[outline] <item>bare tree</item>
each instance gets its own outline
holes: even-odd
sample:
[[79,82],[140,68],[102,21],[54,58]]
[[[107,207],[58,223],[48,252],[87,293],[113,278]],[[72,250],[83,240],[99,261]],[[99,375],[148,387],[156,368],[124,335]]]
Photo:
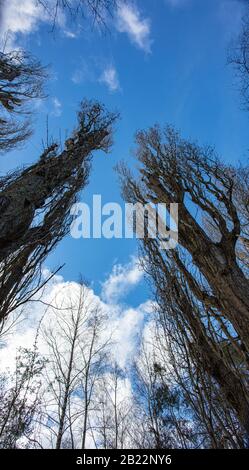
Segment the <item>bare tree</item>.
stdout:
[[[248,195],[248,190],[244,185],[240,190],[241,172],[230,166],[225,166],[210,148],[202,148],[195,144],[182,139],[174,129],[168,127],[163,130],[156,126],[146,131],[140,131],[137,136],[137,154],[142,166],[140,170],[141,178],[137,182],[125,167],[120,169],[123,179],[123,189],[125,197],[129,202],[148,202],[169,204],[175,202],[179,203],[179,247],[174,250],[161,250],[161,244],[164,240],[159,235],[154,239],[147,237],[143,240],[144,251],[149,264],[146,268],[154,280],[157,292],[166,299],[167,288],[171,294],[170,300],[172,307],[168,310],[172,316],[180,309],[196,343],[202,367],[210,374],[219,386],[227,403],[234,410],[243,429],[249,436],[249,405],[248,388],[245,370],[248,370],[249,338],[248,334],[249,318],[249,286],[246,269],[237,258],[237,250],[242,240],[247,242],[248,219],[244,218],[246,213],[247,198],[240,198],[242,206],[236,204],[238,193]],[[231,351],[238,352],[240,359],[239,365],[234,365],[231,360],[225,360],[222,350],[224,340],[228,342]],[[214,238],[204,230],[202,219],[208,217],[216,231]],[[200,304],[202,307],[197,315]]]
[[248,111],[249,107],[249,9],[247,4],[246,8],[246,12],[242,20],[242,24],[241,31],[237,39],[233,42],[232,46],[229,51],[228,59],[228,63],[234,66],[237,77],[239,81],[240,89],[242,97],[243,104]]
[[53,436],[54,446],[58,449],[63,447],[78,448],[85,448],[87,436],[91,431],[90,417],[94,409],[94,397],[96,385],[106,365],[108,351],[109,337],[104,335],[105,318],[92,293],[82,282],[70,290],[58,293],[57,299],[53,300],[52,313],[49,312],[48,320],[49,326],[44,326],[44,337],[48,347],[47,380],[49,387],[45,394],[44,421],[45,426],[48,418],[51,423],[50,430]]
[[142,338],[139,350],[133,366],[133,419],[134,423],[132,431],[133,446],[140,448],[154,448],[158,449],[171,448],[188,448],[197,447],[199,442],[194,433],[194,418],[193,414],[189,413],[184,396],[178,382],[173,374],[173,369],[170,363],[170,358],[167,346],[161,325],[156,323],[156,318],[149,323],[150,339]]
[[31,297],[43,283],[41,269],[42,263],[48,254],[68,231],[72,219],[70,212],[72,204],[76,201],[77,193],[86,186],[90,170],[92,153],[97,150],[108,151],[112,142],[112,127],[118,115],[109,113],[98,103],[84,101],[78,114],[78,126],[71,139],[67,139],[65,149],[58,154],[58,145],[54,144],[44,151],[38,162],[25,169],[13,173],[2,179],[0,197],[0,224],[1,228],[0,245],[0,257],[1,269],[0,273],[1,321],[5,319],[10,312]]
[[[183,276],[178,277],[176,269],[171,265],[170,273],[165,269],[157,269],[156,282],[157,290],[158,310],[156,320],[159,326],[155,342],[161,352],[165,350],[165,359],[162,363],[167,375],[177,386],[188,408],[186,415],[190,414],[190,422],[194,422],[194,428],[189,436],[183,433],[179,434],[179,440],[184,446],[195,443],[195,446],[218,448],[243,448],[246,444],[246,433],[240,423],[232,405],[236,386],[245,394],[246,374],[242,361],[231,345],[232,337],[227,341],[221,317],[219,326],[212,318],[212,313],[207,311],[196,301],[189,291]],[[194,437],[193,443],[188,439]],[[158,285],[159,279],[161,284],[159,290]],[[178,421],[175,422],[179,431]]]
[[[104,339],[104,334],[105,317],[99,308],[95,308],[89,317],[87,323],[87,334],[84,340],[80,346],[80,354],[82,363],[80,371],[80,386],[81,394],[83,397],[83,420],[82,435],[81,448],[86,449],[86,441],[87,435],[92,429],[91,417],[92,413],[95,414],[95,395],[97,383],[98,383],[108,364],[109,354],[109,348],[111,337],[111,333]],[[100,338],[102,334],[103,339]]]
[[97,436],[97,440],[100,448],[111,449],[118,449],[131,448],[131,442],[132,442],[130,430],[132,425],[133,416],[132,407],[133,405],[131,397],[127,392],[126,387],[126,376],[124,372],[119,366],[115,360],[111,364],[107,364],[106,373],[102,375],[102,379],[99,384],[97,396],[95,425]]
[[71,18],[74,18],[79,15],[83,17],[89,15],[93,18],[93,23],[96,23],[102,26],[106,26],[106,21],[107,15],[112,15],[115,11],[117,4],[119,0],[56,0],[51,4],[50,0],[37,0],[39,5],[41,5],[49,14],[53,19],[53,23],[55,26],[59,12],[64,10],[70,14]]
[[19,50],[8,52],[9,53],[0,52],[0,123],[1,127],[0,132],[0,152],[6,152],[16,147],[27,139],[32,134],[32,129],[30,117],[31,115],[31,108],[30,104],[35,100],[44,98],[44,82],[47,77],[46,69],[33,57],[29,54]]
[[[45,364],[44,360],[39,354],[35,345],[33,350],[28,350],[20,347],[16,361],[16,369],[13,374],[9,373],[2,374],[0,378],[0,448],[16,448],[20,445],[25,445],[30,442],[30,437],[33,431],[33,424],[35,416],[39,413],[39,408],[41,400],[40,391],[42,373]],[[26,443],[19,443],[23,438]]]

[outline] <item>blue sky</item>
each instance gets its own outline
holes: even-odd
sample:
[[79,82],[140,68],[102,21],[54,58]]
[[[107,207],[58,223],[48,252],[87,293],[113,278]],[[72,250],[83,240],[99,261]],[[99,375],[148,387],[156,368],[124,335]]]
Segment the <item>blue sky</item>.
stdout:
[[[1,159],[1,173],[36,160],[40,153],[46,132],[46,115],[49,120],[49,132],[55,138],[68,135],[76,120],[75,115],[80,101],[85,97],[101,100],[108,108],[120,110],[121,119],[117,126],[114,145],[110,155],[95,155],[89,186],[82,193],[81,200],[91,203],[93,194],[101,194],[104,202],[121,202],[118,180],[113,168],[117,162],[123,159],[132,166],[137,165],[132,155],[134,133],[137,129],[146,127],[156,122],[173,124],[187,137],[198,140],[201,144],[213,144],[225,161],[234,162],[247,158],[248,140],[248,116],[241,109],[233,70],[226,65],[227,47],[239,29],[243,2],[236,0],[144,0],[129,3],[108,23],[108,31],[104,33],[88,27],[86,22],[70,24],[67,18],[61,17],[56,31],[52,33],[48,18],[34,7],[35,0],[11,0],[6,3],[3,19],[3,28],[12,30],[11,41],[16,45],[26,48],[40,59],[43,64],[50,64],[51,78],[47,86],[47,100],[36,104],[36,122],[34,135],[22,150],[10,153]],[[136,254],[137,246],[135,240],[75,240],[68,236],[60,244],[45,264],[51,269],[61,263],[66,263],[61,274],[65,280],[77,280],[79,273],[92,282],[97,293],[114,264],[125,264]],[[149,296],[141,282],[126,300],[137,306]]]

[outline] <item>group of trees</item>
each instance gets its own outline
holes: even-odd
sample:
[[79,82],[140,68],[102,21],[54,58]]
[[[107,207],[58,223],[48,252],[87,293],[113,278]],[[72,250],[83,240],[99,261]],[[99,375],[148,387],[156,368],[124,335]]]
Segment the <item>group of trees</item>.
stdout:
[[[131,404],[124,392],[124,373],[115,361],[111,352],[113,347],[112,333],[107,330],[107,314],[93,295],[92,291],[81,282],[58,291],[51,304],[47,307],[38,327],[33,350],[20,350],[16,362],[16,372],[13,377],[7,374],[2,377],[1,390],[0,431],[0,447],[7,448],[26,446],[33,448],[78,448],[85,449],[88,445],[105,448],[123,448],[128,441],[127,431],[130,425],[131,411]],[[44,351],[43,356],[38,353],[39,348]]]
[[[249,168],[227,165],[218,158],[214,150],[183,139],[174,128],[157,126],[138,132],[136,138],[139,175],[135,177],[125,165],[119,167],[124,199],[131,203],[179,203],[179,244],[175,250],[161,250],[163,238],[146,236],[140,243],[143,266],[153,287],[156,303],[154,318],[149,327],[149,338],[141,338],[140,351],[129,371],[122,371],[111,356],[112,337],[105,334],[106,313],[93,299],[84,283],[79,283],[73,296],[65,291],[58,304],[55,298],[39,327],[33,351],[20,350],[14,375],[2,375],[0,386],[0,447],[21,447],[85,448],[90,443],[98,448],[166,448],[170,447],[243,448],[249,446],[249,283],[248,279],[249,247]],[[43,279],[42,266],[46,257],[67,232],[70,224],[70,207],[88,181],[93,151],[109,151],[117,114],[108,112],[102,104],[92,101],[83,101],[78,114],[78,125],[62,149],[54,142],[47,146],[33,165],[10,173],[0,179],[0,329],[13,313],[29,302],[48,280]],[[0,55],[0,150],[2,154],[26,140],[31,132],[29,101],[42,97],[46,70],[28,54],[19,51]],[[241,34],[230,59],[238,73],[244,104],[248,106],[249,74],[249,21],[245,16]],[[114,4],[111,0],[70,2],[59,0],[52,6],[55,20],[59,8],[88,7],[97,20],[103,19],[103,8],[111,11]],[[40,336],[45,340],[47,353],[41,358],[37,346]],[[131,378],[132,390],[124,394],[127,377]],[[49,8],[50,2],[40,1],[44,8]]]

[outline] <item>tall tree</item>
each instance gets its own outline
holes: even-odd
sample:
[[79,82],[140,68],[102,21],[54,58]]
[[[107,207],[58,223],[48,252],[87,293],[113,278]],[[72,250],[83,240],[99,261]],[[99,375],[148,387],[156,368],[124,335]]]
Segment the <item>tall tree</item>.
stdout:
[[[219,161],[212,149],[200,147],[196,144],[182,139],[174,129],[167,127],[163,129],[156,126],[146,131],[142,131],[137,134],[137,155],[141,164],[139,181],[135,180],[126,168],[120,169],[123,179],[123,191],[126,199],[130,202],[140,202],[144,204],[148,202],[169,204],[177,202],[179,206],[179,247],[174,250],[161,250],[164,240],[159,234],[155,239],[144,236],[143,245],[148,264],[146,268],[152,277],[160,297],[165,299],[169,285],[171,296],[168,312],[173,318],[179,308],[191,332],[193,340],[198,346],[198,354],[202,365],[218,385],[226,401],[236,413],[242,427],[249,436],[249,401],[248,388],[245,370],[248,370],[249,338],[248,334],[249,318],[249,285],[246,268],[237,255],[240,246],[248,243],[248,212],[247,208],[248,190],[244,178],[249,169],[238,170]],[[228,341],[231,351],[239,353],[239,363],[225,360],[222,348],[224,340]],[[216,231],[208,234],[203,224],[203,219],[208,219]]]
[[96,432],[96,441],[99,448],[112,449],[118,449],[131,448],[132,444],[132,436],[131,431],[134,415],[134,411],[132,399],[129,388],[127,391],[126,375],[114,359],[108,364],[106,364],[106,372],[103,374],[99,383],[95,406],[95,413],[94,428]]
[[[73,133],[71,138],[66,141],[65,148],[62,152],[58,153],[58,145],[54,144],[44,151],[37,163],[23,170],[13,173],[2,179],[0,197],[0,225],[1,229],[0,244],[0,292],[1,300],[0,321],[4,320],[11,311],[31,296],[31,286],[38,273],[38,278],[41,277],[41,265],[48,254],[68,231],[71,222],[70,209],[79,191],[86,186],[90,170],[92,153],[99,150],[108,152],[112,142],[112,130],[117,114],[107,112],[105,107],[95,102],[83,101],[78,116],[78,126]],[[35,293],[37,285],[32,288]]]
[[94,410],[95,388],[107,364],[109,337],[104,332],[106,318],[91,291],[81,282],[59,292],[48,315],[48,326],[44,325],[44,338],[48,348],[48,361],[46,371],[48,389],[44,396],[44,425],[47,426],[47,421],[51,422],[50,431],[53,436],[52,444],[55,448],[59,449],[65,446],[72,448],[80,448],[85,449],[87,437],[91,431],[91,416]]
[[133,381],[133,399],[134,403],[133,407],[134,413],[133,440],[136,447],[143,448],[153,448],[160,449],[169,448],[190,447],[198,443],[193,438],[193,434],[192,430],[194,423],[193,419],[189,421],[188,410],[182,403],[184,400],[177,383],[172,376],[172,370],[168,363],[169,357],[167,353],[165,364],[164,361],[162,343],[156,334],[151,324],[151,342],[143,338],[141,342],[140,348],[134,362],[133,371],[134,376]]
[[87,437],[92,428],[91,422],[92,416],[95,412],[96,403],[96,388],[108,364],[109,356],[109,349],[111,334],[109,334],[105,339],[104,331],[106,318],[97,306],[93,311],[88,312],[87,333],[80,346],[81,367],[79,368],[80,372],[79,377],[80,381],[79,390],[83,398],[82,423],[82,431],[81,448],[84,449],[86,448]]
[[[231,340],[226,340],[221,317],[219,325],[212,318],[211,314],[201,307],[188,290],[184,278],[177,273],[172,264],[169,271],[158,267],[154,269],[155,281],[157,292],[158,310],[156,316],[156,321],[158,325],[157,334],[154,341],[162,357],[161,363],[163,367],[166,383],[175,383],[180,393],[181,399],[187,406],[186,416],[190,414],[190,421],[194,426],[190,435],[178,434],[179,440],[184,446],[195,445],[208,448],[243,448],[246,443],[244,429],[241,425],[228,397],[228,389],[232,399],[233,386],[243,387],[245,380],[245,374],[242,370],[243,362],[230,344]],[[179,423],[175,420],[176,428],[180,429]],[[230,374],[231,382],[226,379]],[[191,433],[195,440],[191,441]]]

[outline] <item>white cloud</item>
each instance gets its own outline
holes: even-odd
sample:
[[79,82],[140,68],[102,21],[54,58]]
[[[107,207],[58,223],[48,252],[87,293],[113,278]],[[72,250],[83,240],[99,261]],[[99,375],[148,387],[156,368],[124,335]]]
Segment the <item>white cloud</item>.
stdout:
[[[17,34],[27,35],[37,30],[41,23],[50,23],[52,15],[49,15],[45,8],[38,4],[37,0],[7,0],[3,2],[2,11],[2,23],[1,27],[3,35],[7,35],[7,48],[16,47]],[[57,12],[57,21],[59,26],[63,28],[65,27],[66,19],[64,13],[59,9]],[[52,11],[55,6],[55,0],[50,0]]]
[[119,300],[141,281],[143,277],[143,272],[136,258],[132,258],[131,262],[125,265],[119,265],[121,264],[114,265],[112,272],[106,281],[102,285],[101,298],[105,301],[110,304],[117,302]]
[[77,34],[74,32],[66,29],[63,31],[65,36],[69,38],[73,39],[77,37]]
[[37,4],[36,0],[22,0],[20,3],[20,0],[8,0],[4,5],[2,15],[2,24],[4,32],[9,30],[13,33],[22,33],[26,34],[31,32],[37,27],[37,23],[43,19],[42,10],[41,6]]
[[148,18],[142,19],[138,8],[133,5],[124,3],[119,6],[118,10],[116,27],[118,31],[124,33],[128,34],[130,40],[134,43],[140,48],[147,52],[150,52],[152,42],[150,36],[151,29],[150,22]]
[[90,57],[87,61],[82,58],[80,58],[78,68],[74,70],[73,75],[72,73],[71,79],[73,83],[78,85],[88,81],[92,82],[96,80],[96,72],[95,68],[96,68],[94,60]]
[[60,117],[62,113],[62,105],[60,101],[57,97],[53,97],[51,101],[52,101],[52,107],[51,115],[55,116],[56,117]]
[[[139,268],[137,259],[134,257],[127,265],[115,265],[111,274],[102,285],[102,291],[100,297],[96,295],[92,289],[88,288],[89,304],[99,305],[108,317],[107,326],[102,336],[109,337],[112,332],[112,339],[116,344],[113,350],[114,358],[121,367],[125,367],[128,361],[135,355],[137,340],[143,330],[146,317],[152,313],[153,305],[151,301],[144,302],[136,308],[128,307],[124,307],[118,303],[120,298],[127,294],[131,288],[137,285],[142,279],[143,273]],[[26,306],[25,314],[21,314],[22,322],[18,324],[11,330],[11,334],[4,337],[0,350],[0,371],[7,367],[13,369],[17,350],[20,346],[28,347],[32,347],[35,337],[37,327],[46,310],[46,313],[43,322],[51,324],[53,316],[53,308],[48,305],[54,305],[56,298],[56,304],[65,307],[66,303],[67,293],[69,299],[73,299],[78,293],[79,285],[75,282],[65,282],[61,275],[57,275],[47,284],[42,294],[36,295],[40,302],[32,302]],[[46,353],[44,341],[40,340],[39,349],[42,353]],[[43,275],[46,279],[51,275],[47,269],[43,271]],[[9,318],[10,324],[13,320]],[[5,327],[8,328],[8,321]]]
[[72,75],[71,79],[73,83],[79,85],[77,84],[81,84],[84,81],[85,77],[84,70],[80,69],[78,69],[74,71]]
[[119,80],[118,77],[116,69],[115,70],[114,66],[108,66],[103,72],[99,80],[100,82],[105,84],[108,88],[110,92],[114,92],[119,90],[120,88]]
[[3,34],[7,34],[7,48],[15,47],[16,35],[18,34],[22,34],[26,35],[29,34],[37,29],[40,22],[45,22],[49,19],[41,6],[37,4],[36,0],[22,0],[20,3],[20,0],[8,0],[3,4],[2,11],[2,28]]
[[138,342],[145,326],[145,321],[150,315],[153,309],[153,304],[151,301],[147,301],[136,308],[129,308],[120,311],[120,315],[112,321],[113,335],[113,339],[114,343],[112,352],[118,364],[123,369],[128,366],[131,361],[133,361],[137,354]]
[[79,66],[75,69],[71,77],[72,82],[77,85],[87,82],[93,83],[98,82],[103,84],[107,86],[109,91],[113,93],[120,90],[120,85],[117,72],[114,65],[108,65],[101,63],[103,62],[101,58],[93,57],[89,57],[87,63],[85,59],[81,58],[79,62]]

